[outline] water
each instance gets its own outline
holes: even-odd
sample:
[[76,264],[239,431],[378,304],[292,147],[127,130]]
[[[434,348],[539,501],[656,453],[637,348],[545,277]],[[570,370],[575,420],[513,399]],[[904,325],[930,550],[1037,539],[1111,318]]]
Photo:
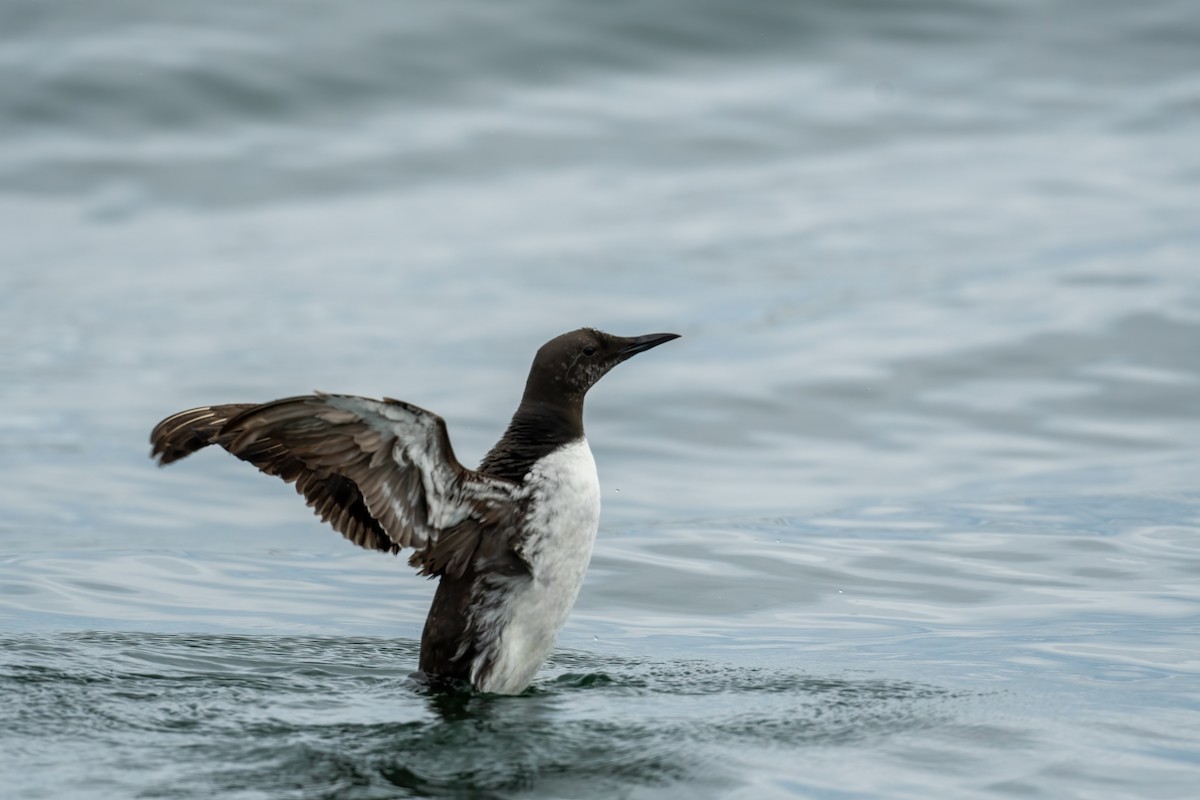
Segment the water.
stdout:
[[[15,798],[727,797],[732,798],[1192,798],[1200,778],[1200,147],[1200,22],[1191,3],[1041,2],[510,4],[127,3],[7,3],[0,14],[0,796]],[[166,413],[206,402],[262,400],[318,389],[400,397],[441,412],[463,462],[475,463],[503,428],[538,344],[584,323],[627,334],[673,329],[685,337],[620,367],[589,395],[588,425],[606,503],[599,544],[580,600],[554,654],[528,693],[514,698],[434,695],[410,677],[431,588],[396,559],[356,550],[314,520],[289,489],[216,452],[157,471],[146,456],[148,429]]]

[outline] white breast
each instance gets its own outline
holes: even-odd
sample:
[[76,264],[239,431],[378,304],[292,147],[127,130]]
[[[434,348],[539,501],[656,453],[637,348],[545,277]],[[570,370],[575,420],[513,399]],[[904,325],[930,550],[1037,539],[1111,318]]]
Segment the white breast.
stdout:
[[594,460],[585,438],[553,451],[535,463],[524,482],[529,502],[525,524],[526,539],[520,551],[532,568],[532,577],[515,577],[506,588],[503,601],[481,612],[481,618],[475,620],[479,630],[494,631],[498,634],[481,649],[472,668],[472,683],[484,692],[511,693],[523,691],[550,652],[581,587],[596,536],[600,509],[599,484]]

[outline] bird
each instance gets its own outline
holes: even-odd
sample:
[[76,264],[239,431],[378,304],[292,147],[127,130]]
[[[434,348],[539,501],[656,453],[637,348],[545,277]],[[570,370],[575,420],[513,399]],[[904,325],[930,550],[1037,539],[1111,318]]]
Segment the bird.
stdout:
[[409,565],[438,583],[420,640],[419,673],[432,683],[494,694],[519,694],[527,688],[550,653],[580,590],[597,534],[600,510],[600,489],[595,463],[583,427],[584,398],[590,388],[618,363],[679,337],[672,332],[623,337],[586,327],[554,337],[536,351],[519,405],[501,438],[473,471],[455,457],[443,417],[405,401],[318,392],[260,403],[237,403],[190,408],[167,417],[151,430],[151,456],[163,467],[212,444],[292,485],[317,515],[357,546],[394,554],[407,549]]

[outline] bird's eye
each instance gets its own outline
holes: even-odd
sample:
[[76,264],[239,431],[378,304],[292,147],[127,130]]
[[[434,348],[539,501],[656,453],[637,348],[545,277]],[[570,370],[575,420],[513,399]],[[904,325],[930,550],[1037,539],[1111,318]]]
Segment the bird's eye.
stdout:
[[593,356],[596,352],[596,347],[588,345],[583,350],[583,354],[586,356]]

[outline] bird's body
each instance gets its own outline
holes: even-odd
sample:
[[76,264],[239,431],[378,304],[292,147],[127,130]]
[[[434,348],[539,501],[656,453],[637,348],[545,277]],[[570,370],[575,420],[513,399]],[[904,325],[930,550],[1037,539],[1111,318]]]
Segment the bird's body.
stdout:
[[[600,508],[599,484],[593,457],[585,438],[557,449],[534,464],[523,484],[522,500],[527,503],[521,554],[529,569],[510,574],[503,570],[477,574],[469,589],[468,613],[465,621],[471,633],[459,640],[474,651],[464,678],[478,689],[499,693],[517,693],[525,688],[549,653],[582,585],[598,528]],[[442,663],[422,652],[421,669],[428,674],[444,674],[455,671],[454,659]]]
[[442,418],[401,401],[318,394],[258,404],[238,404],[195,408],[164,419],[151,434],[153,453],[164,465],[214,443],[265,471],[293,483],[319,516],[357,545],[390,552],[411,547],[410,564],[440,581],[422,636],[420,670],[434,678],[464,681],[480,691],[511,694],[523,691],[549,653],[581,587],[599,524],[600,495],[595,463],[582,428],[583,395],[611,366],[677,336],[664,334],[625,338],[585,328],[553,339],[537,352],[520,405],[503,437],[475,471],[464,469],[454,456]]

